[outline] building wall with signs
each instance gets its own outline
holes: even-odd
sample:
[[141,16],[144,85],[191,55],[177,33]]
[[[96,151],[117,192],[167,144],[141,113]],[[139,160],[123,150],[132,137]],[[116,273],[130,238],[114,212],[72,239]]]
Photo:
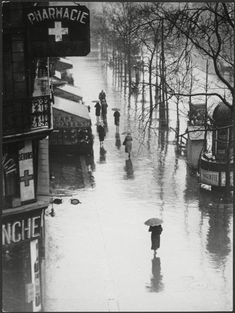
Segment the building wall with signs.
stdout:
[[[45,235],[44,222],[44,211],[49,205],[49,179],[48,150],[48,143],[43,147],[44,138],[49,135],[51,122],[50,103],[49,95],[41,92],[47,90],[49,80],[43,82],[43,89],[35,83],[41,67],[39,58],[34,58],[29,52],[29,44],[23,18],[24,7],[33,4],[20,2],[6,2],[3,6],[3,116],[3,185],[2,230],[2,296],[3,310],[11,312],[30,312],[43,310],[42,285],[44,273],[44,261],[45,257],[44,246]],[[47,196],[39,200],[39,193]]]
[[[86,7],[78,5],[72,8],[54,8],[48,10],[49,2],[43,2],[5,1],[2,6],[3,21],[2,25],[3,31],[3,128],[3,201],[2,230],[2,274],[3,310],[13,312],[30,312],[43,311],[42,285],[43,281],[45,253],[44,242],[45,238],[44,217],[44,212],[49,203],[49,182],[48,143],[46,139],[52,130],[52,125],[51,121],[52,113],[49,79],[48,57],[70,55],[86,55],[90,50],[89,23],[89,11]],[[58,15],[54,21],[52,11]]]

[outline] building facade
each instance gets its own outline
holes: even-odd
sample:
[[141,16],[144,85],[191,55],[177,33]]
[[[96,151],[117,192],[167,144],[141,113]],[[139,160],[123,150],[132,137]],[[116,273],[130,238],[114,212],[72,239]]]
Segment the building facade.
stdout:
[[32,56],[28,33],[24,21],[24,9],[33,5],[33,3],[15,2],[5,2],[2,7],[3,23],[3,128],[2,158],[3,178],[2,237],[2,311],[21,312],[43,311],[43,303],[44,263],[45,258],[44,243],[45,238],[44,217],[44,212],[49,203],[48,137],[52,129],[52,99],[49,86],[48,58],[40,59]]

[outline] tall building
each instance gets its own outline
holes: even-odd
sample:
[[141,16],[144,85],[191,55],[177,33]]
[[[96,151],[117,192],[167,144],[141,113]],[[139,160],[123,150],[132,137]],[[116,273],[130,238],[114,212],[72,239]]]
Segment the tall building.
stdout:
[[41,311],[43,308],[42,297],[44,274],[44,262],[45,258],[44,245],[44,212],[49,203],[48,136],[52,129],[51,100],[49,81],[48,58],[36,58],[32,56],[28,33],[24,21],[24,11],[27,7],[35,5],[33,3],[15,2],[5,2],[2,7],[3,19],[3,141],[2,149],[3,153],[2,163],[3,169],[3,198],[2,221],[2,278],[3,310],[14,312]]

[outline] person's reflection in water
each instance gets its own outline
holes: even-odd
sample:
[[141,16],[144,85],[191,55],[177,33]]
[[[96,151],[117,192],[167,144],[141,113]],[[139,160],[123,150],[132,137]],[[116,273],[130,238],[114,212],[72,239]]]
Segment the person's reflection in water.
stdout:
[[154,256],[152,260],[152,276],[150,284],[150,286],[147,286],[147,289],[151,292],[160,292],[163,290],[164,286],[162,280],[163,277],[161,273],[161,265],[160,258],[155,256],[157,255],[155,253]]
[[106,163],[106,155],[107,151],[105,150],[103,146],[100,148],[100,160],[99,158],[100,163]]
[[120,135],[118,132],[115,134],[115,146],[118,148],[116,149],[120,149],[121,144]]
[[125,165],[124,169],[125,169],[127,176],[127,178],[133,178],[134,176],[134,172],[133,165],[131,159],[127,159],[126,161],[125,159]]

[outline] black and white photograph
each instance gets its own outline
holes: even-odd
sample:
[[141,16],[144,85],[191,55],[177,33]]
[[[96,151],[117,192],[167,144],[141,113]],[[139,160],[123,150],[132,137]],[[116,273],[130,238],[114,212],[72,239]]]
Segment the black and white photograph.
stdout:
[[2,297],[1,310],[5,312],[233,312],[233,224],[234,176],[234,3],[230,1],[176,1],[133,1],[105,2],[5,0],[1,2],[2,32],[1,36],[2,100],[2,190],[1,209],[2,239],[1,246],[2,256],[1,277]]

